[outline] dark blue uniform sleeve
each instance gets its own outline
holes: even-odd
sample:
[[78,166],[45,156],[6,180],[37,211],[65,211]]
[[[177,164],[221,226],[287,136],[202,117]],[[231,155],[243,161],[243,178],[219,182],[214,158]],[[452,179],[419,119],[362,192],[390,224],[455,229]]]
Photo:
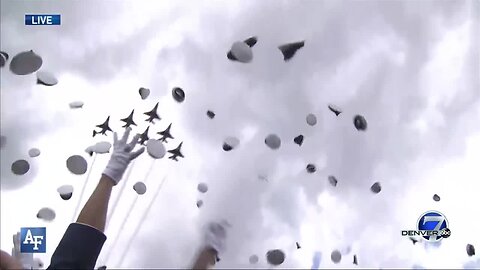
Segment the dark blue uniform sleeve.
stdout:
[[67,229],[64,235],[52,256],[50,266],[46,269],[50,270],[57,269],[94,269],[95,265],[104,243],[106,240],[106,236],[98,230],[90,226],[78,223],[71,223]]

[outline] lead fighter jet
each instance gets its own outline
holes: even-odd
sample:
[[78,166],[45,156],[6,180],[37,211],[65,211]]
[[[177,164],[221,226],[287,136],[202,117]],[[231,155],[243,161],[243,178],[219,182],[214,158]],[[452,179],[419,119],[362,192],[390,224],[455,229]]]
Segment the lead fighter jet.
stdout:
[[99,125],[97,125],[95,126],[101,128],[101,131],[98,132],[94,130],[93,133],[93,137],[94,137],[98,134],[106,135],[107,130],[108,131],[112,131],[112,130],[109,126],[109,122],[110,116],[108,116],[105,122]]
[[140,133],[140,137],[139,144],[144,145],[145,145],[145,142],[149,140],[148,133],[149,129],[149,125],[146,130],[141,134]]
[[173,139],[175,138],[171,135],[170,130],[170,129],[172,125],[171,123],[165,130],[157,133],[158,134],[162,136],[159,140],[166,143],[168,142],[166,141],[168,138]]
[[138,125],[134,122],[133,118],[134,110],[132,110],[132,111],[128,117],[120,120],[123,122],[125,122],[125,125],[121,127],[127,128],[131,126],[132,125],[136,126]]
[[143,113],[148,116],[150,117],[145,120],[146,121],[152,123],[156,119],[160,120],[162,119],[158,116],[157,111],[159,103],[157,101],[157,103],[153,109],[151,111]]
[[170,153],[173,155],[168,158],[176,161],[178,161],[177,157],[185,158],[184,157],[182,153],[181,154],[181,149],[183,142],[181,142],[177,147],[177,148],[170,150],[168,150],[168,153]]

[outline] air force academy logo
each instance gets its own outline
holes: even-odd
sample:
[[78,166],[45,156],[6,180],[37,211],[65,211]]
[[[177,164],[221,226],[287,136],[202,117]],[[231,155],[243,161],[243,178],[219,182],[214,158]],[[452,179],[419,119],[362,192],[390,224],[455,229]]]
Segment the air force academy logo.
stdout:
[[21,228],[20,249],[20,253],[46,253],[46,227],[27,227],[25,228]]

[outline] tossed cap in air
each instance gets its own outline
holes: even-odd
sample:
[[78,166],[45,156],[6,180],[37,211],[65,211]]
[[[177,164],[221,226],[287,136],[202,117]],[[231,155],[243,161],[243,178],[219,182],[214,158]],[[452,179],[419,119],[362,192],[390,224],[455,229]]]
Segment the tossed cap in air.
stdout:
[[290,43],[279,46],[278,48],[281,52],[284,58],[284,61],[289,61],[296,53],[300,48],[304,47],[305,43],[305,41],[300,41],[298,42]]
[[332,250],[331,256],[331,260],[336,264],[340,262],[342,257],[342,256],[339,250],[334,250],[333,252]]
[[372,188],[370,188],[372,192],[377,194],[381,191],[382,187],[381,189],[381,184],[379,182],[375,182],[371,187]]
[[197,190],[202,193],[206,193],[208,191],[208,187],[206,183],[199,183],[197,187]]
[[358,265],[358,262],[357,255],[354,255],[353,258],[353,264]]
[[29,170],[30,169],[30,165],[28,162],[28,161],[21,159],[22,160],[18,160],[12,163],[11,167],[11,171],[16,175],[22,175],[26,174]]
[[436,194],[433,195],[433,200],[438,202],[439,200],[440,202],[440,196]]
[[258,40],[256,36],[253,36],[249,38],[245,40],[244,39],[244,43],[245,43],[250,47],[256,46],[254,45],[256,44]]
[[467,255],[470,256],[474,256],[475,254],[475,249],[473,245],[471,244],[467,244],[466,249]]
[[174,87],[172,90],[172,95],[175,101],[179,102],[180,103],[184,101],[185,99],[185,93],[183,89],[178,87]]
[[308,173],[312,173],[316,172],[316,167],[315,165],[310,163],[311,164],[307,164],[306,169]]
[[364,117],[360,115],[356,115],[354,118],[354,125],[357,130],[361,131],[365,131],[367,128],[367,122],[365,118]]
[[294,138],[294,143],[295,143],[300,146],[302,145],[304,140],[304,136],[303,135],[299,135]]
[[38,157],[40,154],[41,153],[39,149],[35,148],[31,148],[28,152],[28,155],[33,158],[36,157]]
[[92,149],[95,153],[100,154],[102,154],[109,153],[112,146],[111,142],[103,141],[95,144]]
[[279,135],[273,134],[269,134],[265,139],[265,144],[271,149],[275,150],[280,148],[281,144],[281,139],[277,136]]
[[147,152],[152,158],[156,159],[160,159],[164,157],[166,153],[166,149],[164,145],[160,140],[150,139],[149,139],[146,144]]
[[338,106],[331,104],[328,105],[329,110],[333,112],[336,116],[340,115],[342,112],[342,111]]
[[278,249],[273,249],[275,250],[271,250],[266,253],[266,257],[269,264],[277,266],[280,265],[285,261],[285,254],[282,250]]
[[69,171],[74,174],[77,175],[82,175],[87,171],[88,165],[87,161],[81,156],[79,155],[71,155],[66,161],[66,165]]
[[317,117],[313,114],[308,114],[306,118],[306,121],[308,125],[313,126],[317,124]]
[[237,61],[243,63],[247,63],[251,62],[253,58],[253,54],[252,49],[248,44],[242,41],[238,41],[234,43],[233,44],[231,48],[231,49],[227,55],[227,57],[231,60]]
[[42,65],[43,61],[41,57],[33,52],[33,50],[25,51],[18,54],[13,57],[10,63],[10,69],[14,74],[19,75],[25,75],[33,73],[40,69]]
[[9,55],[5,52],[1,51],[0,54],[0,67],[4,67],[9,58]]
[[238,146],[240,142],[238,138],[231,136],[229,136],[224,140],[223,145],[222,147],[224,151],[230,151],[234,149]]
[[147,88],[142,87],[140,88],[139,89],[139,94],[142,100],[143,100],[147,99],[150,94],[150,90]]
[[203,201],[201,200],[197,200],[196,206],[199,208],[203,206]]
[[68,200],[72,197],[73,193],[73,186],[71,185],[61,185],[57,190],[57,191],[62,199],[64,200]]
[[58,82],[57,78],[51,73],[46,71],[39,71],[36,73],[37,77],[37,84],[48,86],[53,86],[57,84]]
[[135,183],[133,187],[134,191],[139,195],[142,195],[146,193],[147,188],[145,184],[143,182],[139,181],[140,182]]
[[301,249],[301,247],[299,243],[297,241],[296,243],[296,247],[297,249]]
[[212,111],[208,110],[207,113],[206,113],[209,118],[212,119],[215,117],[215,113]]
[[336,187],[338,183],[338,181],[335,176],[331,175],[329,177],[328,175],[328,180],[330,184],[334,187]]
[[38,211],[37,216],[38,219],[41,219],[45,221],[51,221],[55,219],[56,215],[54,211],[55,210],[53,210],[49,208],[46,207],[42,208]]
[[257,255],[251,255],[249,258],[249,262],[250,264],[254,264],[258,263],[259,259]]
[[74,101],[70,103],[69,102],[69,106],[71,109],[75,109],[82,108],[84,104],[84,102],[80,101]]

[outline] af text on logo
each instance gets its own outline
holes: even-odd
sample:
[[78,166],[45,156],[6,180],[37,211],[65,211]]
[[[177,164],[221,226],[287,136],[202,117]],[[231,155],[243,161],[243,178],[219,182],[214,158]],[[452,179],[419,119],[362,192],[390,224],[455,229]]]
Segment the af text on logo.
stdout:
[[53,15],[43,14],[25,14],[25,25],[60,25],[61,23],[61,16],[58,14]]
[[428,242],[438,242],[443,239],[450,237],[451,233],[449,226],[448,221],[444,215],[440,212],[431,210],[424,213],[420,216],[417,222],[417,230],[401,230],[402,236],[420,236]]
[[46,253],[46,227],[25,227],[21,228],[20,249],[20,253]]

